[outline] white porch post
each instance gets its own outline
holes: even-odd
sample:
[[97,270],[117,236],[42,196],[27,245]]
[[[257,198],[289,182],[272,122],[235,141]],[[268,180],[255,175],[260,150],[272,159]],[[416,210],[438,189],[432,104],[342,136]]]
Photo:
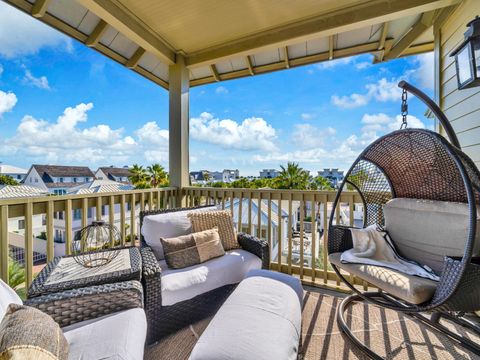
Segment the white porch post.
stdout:
[[[189,73],[185,63],[185,59],[182,55],[177,55],[175,64],[169,66],[169,165],[170,185],[181,189],[189,184]],[[184,206],[184,197],[180,193],[178,206]]]

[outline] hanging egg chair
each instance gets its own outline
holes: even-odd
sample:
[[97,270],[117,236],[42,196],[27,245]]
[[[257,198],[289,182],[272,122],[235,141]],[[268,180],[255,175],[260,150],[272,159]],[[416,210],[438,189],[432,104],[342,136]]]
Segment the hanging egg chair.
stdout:
[[[394,131],[376,140],[361,153],[346,174],[334,201],[329,224],[328,248],[329,260],[338,276],[355,293],[343,300],[337,315],[337,320],[342,331],[357,345],[372,358],[382,359],[358,339],[347,325],[344,316],[346,309],[355,301],[366,301],[382,307],[409,314],[440,331],[480,356],[480,345],[451,331],[442,324],[444,320],[455,322],[480,334],[480,328],[463,316],[467,313],[480,310],[480,231],[480,173],[472,160],[460,150],[459,142],[447,118],[434,102],[418,89],[403,81],[398,86],[403,89],[402,102],[403,123],[400,130]],[[335,222],[335,210],[340,204],[341,191],[358,191],[363,203],[363,227],[375,225],[385,230],[391,238],[394,246],[402,258],[429,268],[438,276],[439,281],[422,278],[379,266],[341,262],[342,253],[353,248],[351,227]],[[448,138],[429,130],[407,128],[407,93],[415,95],[428,106],[442,126]],[[375,291],[362,292],[354,284],[347,272],[379,289]]]

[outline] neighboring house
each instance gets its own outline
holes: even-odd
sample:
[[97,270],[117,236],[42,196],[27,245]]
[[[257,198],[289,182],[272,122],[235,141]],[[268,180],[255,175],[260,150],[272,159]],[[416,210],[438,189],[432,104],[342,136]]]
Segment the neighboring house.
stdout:
[[25,179],[26,176],[28,171],[25,169],[9,165],[3,164],[0,163],[0,174],[9,176],[16,180],[16,181],[21,182]]
[[330,168],[326,168],[322,170],[324,171],[318,171],[318,175],[329,180],[330,184],[333,188],[338,188],[339,184],[340,185],[344,178],[344,171],[340,171],[338,170],[340,169],[336,168],[328,169]]
[[[134,186],[109,180],[95,180],[90,182],[82,184],[72,188],[68,189],[68,194],[82,194],[105,193],[110,193],[134,190]],[[66,242],[65,229],[65,216],[64,212],[56,212],[54,215],[54,236],[56,242]],[[82,229],[82,218],[81,209],[73,209],[72,228],[74,239],[78,239],[80,230]],[[121,205],[116,203],[114,206],[114,225],[120,230]],[[104,204],[101,208],[101,218],[109,223],[109,206]],[[87,209],[88,223],[97,218],[95,206]],[[125,203],[125,222],[129,224],[130,222],[130,203]]]
[[80,184],[90,182],[95,179],[95,175],[88,167],[76,166],[41,165],[32,165],[28,172],[24,182],[25,185],[32,186],[56,195],[62,195],[67,193],[68,189],[72,188]]
[[229,183],[239,179],[240,177],[239,170],[237,169],[233,170],[229,169],[224,169],[222,173],[222,177],[221,181],[225,183]]
[[278,175],[279,177],[279,171],[274,169],[262,169],[264,170],[260,171],[260,178],[263,179],[267,179],[276,178]]
[[109,167],[100,167],[95,173],[96,179],[101,180],[109,180],[117,182],[132,184],[128,178],[132,175],[128,166],[121,168],[111,166]]

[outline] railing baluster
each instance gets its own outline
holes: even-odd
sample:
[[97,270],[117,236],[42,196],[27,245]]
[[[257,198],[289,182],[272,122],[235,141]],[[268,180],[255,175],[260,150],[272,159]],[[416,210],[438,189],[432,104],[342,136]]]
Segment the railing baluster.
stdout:
[[130,232],[130,236],[131,246],[135,246],[136,218],[136,195],[134,192],[131,196],[131,217]]
[[328,257],[327,259],[328,250],[327,246],[328,240],[328,199],[326,195],[323,199],[323,230],[324,228],[323,237],[323,278],[324,284],[328,284]]
[[292,230],[293,226],[292,211],[292,194],[293,193],[289,192],[288,201],[288,217],[289,215],[288,224],[288,255],[287,259],[288,267],[288,274],[292,274]]
[[[242,210],[243,204],[243,191],[240,191],[240,195],[238,205],[238,232],[242,232],[243,231],[242,220],[242,216],[243,208]],[[232,210],[233,208],[233,203],[232,205]]]
[[225,200],[226,192],[223,190],[222,189],[221,195],[222,197],[221,202],[222,206],[222,210],[226,209],[225,208]]
[[311,279],[312,277],[312,282],[315,283],[316,271],[316,243],[317,227],[316,210],[316,206],[315,195],[312,195],[311,200],[311,264],[312,272]]
[[142,191],[140,194],[140,210],[141,212],[145,211],[145,193]]
[[[272,210],[271,201],[272,203],[271,196],[271,192],[269,192],[268,195],[268,203],[267,214],[268,218],[267,227],[267,239],[269,245],[270,251],[273,251],[272,240],[273,239],[272,234]],[[281,221],[277,219],[277,224],[279,228],[281,225]],[[278,219],[282,219],[281,218],[279,213]]]
[[250,189],[248,192],[248,230],[248,231],[249,234],[253,235],[252,226],[252,217],[251,219],[252,211],[252,193]]
[[25,245],[24,258],[25,262],[26,282],[26,287],[29,287],[33,279],[33,205],[30,201],[25,204]]
[[[109,222],[111,226],[115,226],[115,211],[114,196],[112,195],[113,196],[109,196]],[[115,235],[113,231],[110,231],[110,238],[111,246],[115,246],[115,240],[114,235]]]
[[277,232],[278,238],[277,248],[278,256],[277,260],[278,264],[278,271],[282,273],[282,240],[283,222],[282,201],[282,195],[280,192],[280,197],[278,201],[278,228]]
[[[351,195],[348,197],[349,215],[349,226],[353,227],[354,225],[354,212],[353,214],[354,209],[353,202],[354,202],[353,195]],[[355,284],[356,279],[353,273],[350,273],[350,282],[351,284]]]
[[303,276],[304,260],[304,223],[305,211],[304,207],[305,207],[304,195],[302,193],[300,203],[300,238],[299,242],[300,246],[300,279],[303,280],[304,274]]
[[120,221],[121,241],[121,246],[125,246],[126,227],[125,223],[126,221],[125,202],[125,194],[121,194],[120,199]]
[[71,254],[72,240],[72,200],[68,198],[65,202],[65,227],[66,241],[65,246],[66,254],[69,255]]
[[149,197],[148,201],[149,211],[152,211],[153,209],[153,190],[150,190],[149,193]]
[[[340,208],[341,202],[339,201],[335,209],[335,217],[336,225],[340,225]],[[336,283],[337,287],[340,286],[340,279],[337,275],[335,278],[336,279]]]
[[257,201],[257,237],[260,238],[261,238],[261,228],[262,224],[261,220],[262,216],[262,193],[260,192],[257,194],[259,195]]
[[[232,217],[233,219],[234,217],[234,192],[233,189],[230,193],[230,209]],[[239,216],[239,224],[240,222],[240,214]]]
[[8,274],[9,248],[8,233],[8,205],[2,205],[0,212],[1,222],[0,245],[0,264],[1,262],[0,271],[0,276],[4,282],[9,283]]
[[87,198],[83,198],[82,201],[82,228],[86,227],[88,224],[88,200]]
[[46,226],[47,234],[47,241],[46,246],[47,246],[46,250],[47,254],[47,261],[49,261],[53,260],[54,256],[54,205],[53,201],[48,201],[47,204],[47,228]]
[[97,197],[96,202],[96,219],[97,221],[102,220],[102,197]]

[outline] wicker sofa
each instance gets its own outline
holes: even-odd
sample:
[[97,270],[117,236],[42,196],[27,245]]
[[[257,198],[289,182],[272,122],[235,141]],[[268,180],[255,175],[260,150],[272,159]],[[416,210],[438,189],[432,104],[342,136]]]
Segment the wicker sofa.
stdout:
[[[228,252],[223,257],[211,260],[201,264],[201,270],[206,270],[213,273],[205,276],[205,282],[211,281],[211,277],[216,277],[214,284],[196,284],[192,288],[197,292],[184,293],[180,296],[173,291],[168,292],[168,300],[166,295],[167,279],[174,277],[187,278],[190,272],[199,271],[199,267],[192,267],[176,270],[167,269],[165,263],[157,259],[152,249],[141,235],[141,251],[143,272],[142,281],[144,288],[145,306],[148,322],[148,328],[147,343],[151,343],[197,321],[215,314],[218,309],[243,278],[241,274],[245,274],[253,268],[269,269],[270,254],[268,242],[243,233],[238,233],[238,239],[241,249],[234,251]],[[194,208],[187,208],[165,209],[153,211],[145,211],[140,213],[141,230],[146,217],[176,212],[197,211],[203,211],[205,207],[196,207]],[[247,267],[237,259],[241,257],[249,259],[251,265]],[[228,278],[228,273],[237,275],[237,279]],[[230,272],[226,271],[229,264],[233,267]],[[202,293],[198,293],[202,289],[209,289]],[[162,285],[162,271],[163,273],[163,288]],[[244,267],[236,269],[235,266]],[[162,293],[164,298],[162,302]]]

